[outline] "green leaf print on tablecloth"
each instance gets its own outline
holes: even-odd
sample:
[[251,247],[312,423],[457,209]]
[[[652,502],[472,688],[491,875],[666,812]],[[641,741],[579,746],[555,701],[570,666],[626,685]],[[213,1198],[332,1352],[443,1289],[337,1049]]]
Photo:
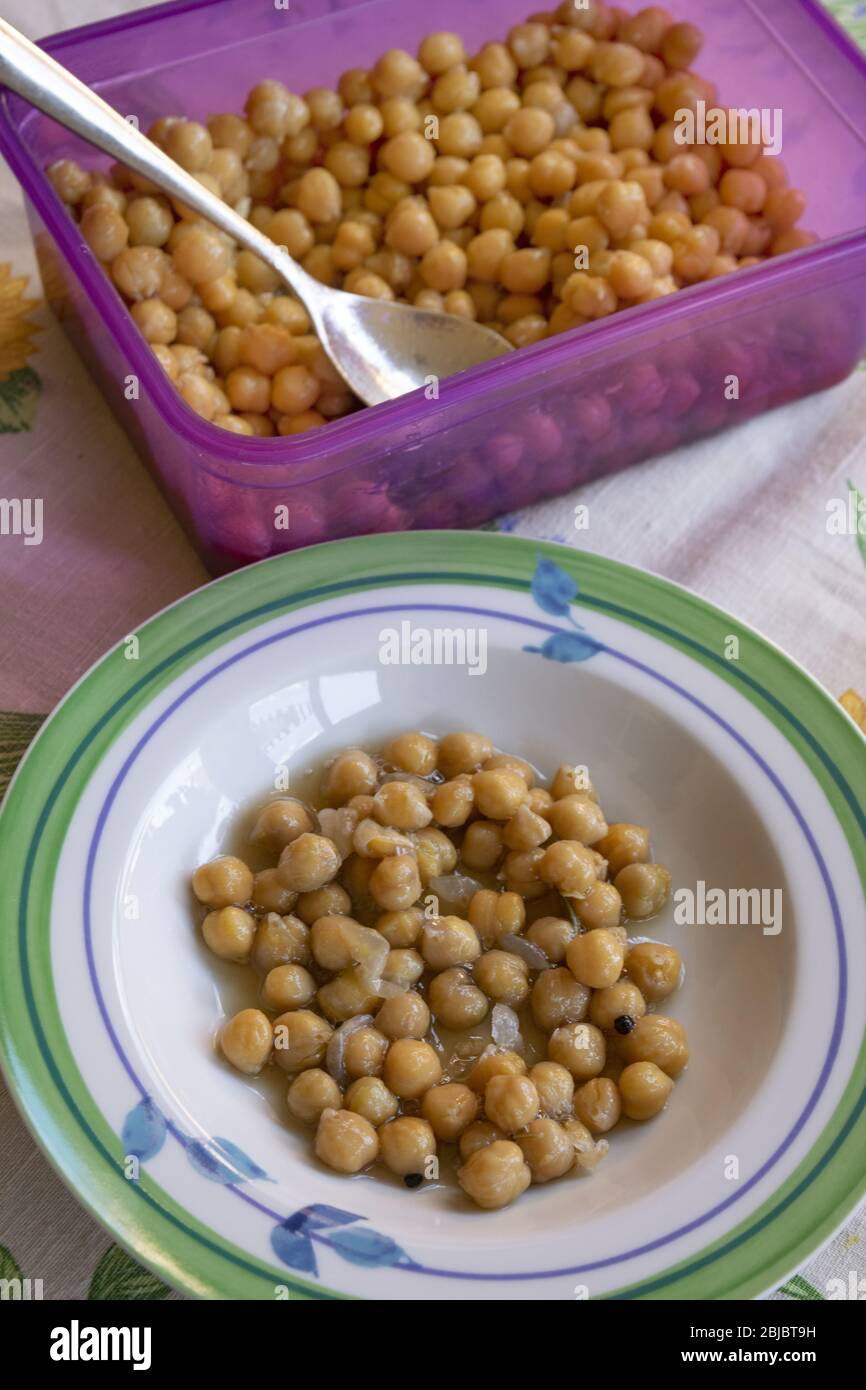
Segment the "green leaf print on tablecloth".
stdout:
[[111,1301],[116,1300],[151,1301],[160,1300],[167,1297],[171,1290],[154,1275],[143,1268],[121,1247],[114,1245],[109,1248],[96,1267],[90,1285],[87,1297],[89,1301]]
[[22,1272],[11,1252],[4,1246],[0,1244],[0,1280],[21,1280],[23,1277]]
[[847,29],[850,34],[866,47],[866,4],[861,0],[825,0],[827,7],[839,22]]
[[35,418],[38,401],[41,391],[41,381],[36,372],[30,367],[24,367],[13,372],[0,382],[0,434],[25,432],[32,428]]
[[794,1275],[781,1288],[779,1292],[794,1300],[807,1301],[822,1301],[826,1297],[817,1288],[801,1275]]

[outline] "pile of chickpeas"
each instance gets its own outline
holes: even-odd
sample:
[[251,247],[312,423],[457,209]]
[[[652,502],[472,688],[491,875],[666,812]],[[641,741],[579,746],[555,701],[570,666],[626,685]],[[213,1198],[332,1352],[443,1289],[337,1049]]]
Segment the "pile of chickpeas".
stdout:
[[[203,124],[176,116],[161,117],[147,132],[152,140],[326,285],[480,321],[518,348],[816,241],[796,226],[806,207],[803,193],[789,186],[785,166],[758,144],[682,145],[675,139],[675,114],[717,100],[714,86],[691,71],[703,43],[700,29],[653,4],[634,15],[594,0],[584,9],[567,0],[555,10],[538,14],[470,57],[458,35],[440,31],[422,40],[416,56],[391,48],[369,69],[350,69],[336,83],[298,95],[271,77],[250,91],[242,116],[223,112]],[[359,405],[318,344],[307,313],[267,265],[141,177],[117,165],[106,177],[64,159],[48,170],[55,187],[78,219],[83,239],[102,263],[162,366],[188,405],[205,419],[241,435],[292,435],[344,415]]]
[[670,895],[670,873],[651,858],[648,828],[626,822],[608,823],[584,770],[562,765],[546,789],[526,760],[499,752],[479,733],[455,732],[438,739],[413,731],[393,739],[378,756],[350,748],[329,762],[322,776],[318,808],[295,797],[277,797],[263,806],[250,833],[250,854],[265,865],[256,871],[240,857],[226,854],[197,868],[192,891],[207,911],[200,928],[208,948],[223,960],[253,967],[259,978],[259,1002],[228,1019],[218,1035],[222,1055],[240,1072],[253,1076],[272,1063],[289,1077],[287,1105],[292,1118],[315,1128],[314,1152],[322,1164],[351,1175],[380,1162],[411,1188],[439,1175],[439,1147],[458,1146],[460,1187],[482,1209],[505,1207],[531,1184],[593,1170],[609,1149],[605,1136],[623,1117],[642,1122],[662,1112],[689,1057],[685,1032],[675,1019],[654,1011],[679,985],[682,966],[676,948],[643,938],[630,941],[626,926],[656,916]]

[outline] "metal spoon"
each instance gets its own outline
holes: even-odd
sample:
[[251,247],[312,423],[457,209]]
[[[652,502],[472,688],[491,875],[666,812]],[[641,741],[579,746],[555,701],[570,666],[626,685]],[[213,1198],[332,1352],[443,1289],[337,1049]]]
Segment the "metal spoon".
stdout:
[[271,266],[304,304],[326,353],[353,392],[368,405],[384,402],[510,351],[512,346],[496,332],[467,319],[356,295],[324,286],[299,266],[286,252],[200,183],[78,79],[4,21],[0,19],[0,81],[61,124],[182,201]]

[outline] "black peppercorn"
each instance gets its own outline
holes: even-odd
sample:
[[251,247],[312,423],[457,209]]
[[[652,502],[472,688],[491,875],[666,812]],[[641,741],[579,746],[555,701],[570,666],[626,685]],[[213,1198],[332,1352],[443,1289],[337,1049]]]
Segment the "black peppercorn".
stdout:
[[614,1020],[614,1027],[617,1032],[622,1035],[627,1035],[635,1028],[635,1019],[629,1015],[621,1015]]
[[419,1173],[411,1173],[404,1176],[404,1184],[411,1189],[415,1189],[420,1186],[423,1181],[423,1175]]

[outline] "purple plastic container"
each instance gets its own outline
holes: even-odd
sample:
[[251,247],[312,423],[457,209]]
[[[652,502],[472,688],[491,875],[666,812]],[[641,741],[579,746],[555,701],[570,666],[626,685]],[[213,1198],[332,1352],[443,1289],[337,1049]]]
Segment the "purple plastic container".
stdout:
[[[697,68],[718,85],[721,101],[735,106],[781,108],[784,114],[783,159],[810,201],[804,224],[821,235],[822,244],[578,329],[443,382],[438,401],[418,393],[353,415],[303,436],[259,440],[232,435],[200,419],[178,397],[44,176],[44,168],[62,156],[98,164],[96,152],[6,91],[0,103],[0,148],[24,187],[47,298],[212,570],[217,573],[278,551],[351,534],[399,529],[472,526],[831,385],[852,370],[866,342],[866,60],[815,0],[671,0],[671,10],[700,24],[708,39]],[[62,34],[43,46],[144,129],[160,114],[197,117],[241,107],[248,89],[263,76],[278,77],[297,90],[333,83],[344,68],[369,64],[388,46],[412,48],[432,29],[456,29],[471,48],[500,37],[533,9],[528,0],[438,0],[435,9],[409,0],[291,0],[288,10],[246,0],[184,0]],[[124,399],[124,378],[139,377],[139,399]],[[726,377],[739,377],[740,399],[726,399]],[[275,528],[275,508],[288,507],[289,529]]]

